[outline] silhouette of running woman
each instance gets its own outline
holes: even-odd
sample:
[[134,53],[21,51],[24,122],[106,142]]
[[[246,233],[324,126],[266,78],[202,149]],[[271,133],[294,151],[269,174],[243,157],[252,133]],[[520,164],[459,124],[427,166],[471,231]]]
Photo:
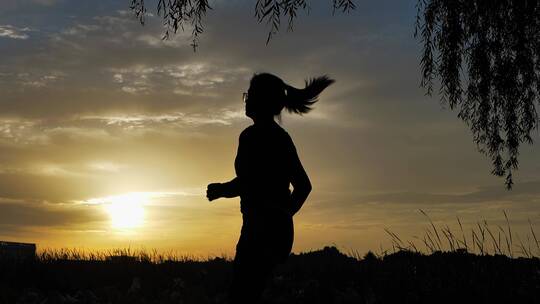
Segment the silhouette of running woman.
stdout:
[[[239,196],[243,221],[240,238],[237,244],[233,267],[233,278],[229,293],[230,304],[243,303],[257,303],[276,265],[285,262],[291,251],[293,242],[293,215],[297,213],[307,198],[312,188],[310,181],[300,161],[292,140],[288,133],[275,122],[274,117],[279,118],[283,107],[292,113],[303,114],[310,111],[319,94],[335,81],[325,76],[317,77],[306,81],[305,89],[294,88],[275,75],[267,73],[259,73],[252,77],[248,92],[243,94],[246,115],[252,119],[254,124],[246,128],[240,135],[235,164],[236,177],[229,182],[208,184],[207,197],[211,201],[221,197],[230,198]],[[290,183],[293,187],[292,194],[289,188]]]

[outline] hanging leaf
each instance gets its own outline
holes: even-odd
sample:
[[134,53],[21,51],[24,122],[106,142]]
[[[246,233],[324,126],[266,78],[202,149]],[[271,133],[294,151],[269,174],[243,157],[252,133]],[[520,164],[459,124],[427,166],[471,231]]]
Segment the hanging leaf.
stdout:
[[522,0],[419,0],[415,36],[419,38],[423,45],[421,61],[422,77],[421,85],[428,95],[432,95],[434,82],[440,83],[439,94],[441,101],[452,109],[459,109],[458,117],[467,123],[473,133],[473,139],[479,150],[490,158],[493,166],[492,174],[505,177],[506,188],[511,189],[513,182],[512,172],[518,168],[519,146],[524,143],[532,144],[531,132],[538,127],[538,115],[536,108],[540,103],[540,1]]

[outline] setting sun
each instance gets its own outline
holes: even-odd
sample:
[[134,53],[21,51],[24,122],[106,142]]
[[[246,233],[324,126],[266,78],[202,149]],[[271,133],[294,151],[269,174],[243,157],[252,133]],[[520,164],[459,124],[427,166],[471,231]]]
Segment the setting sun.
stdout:
[[144,205],[148,200],[148,194],[135,192],[122,195],[112,196],[101,199],[101,202],[110,217],[112,227],[120,230],[137,228],[142,226],[144,222]]

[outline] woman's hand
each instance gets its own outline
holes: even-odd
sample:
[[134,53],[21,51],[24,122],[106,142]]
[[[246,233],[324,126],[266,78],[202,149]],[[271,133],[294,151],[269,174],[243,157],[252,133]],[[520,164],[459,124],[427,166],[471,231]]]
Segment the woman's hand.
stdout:
[[224,196],[223,189],[223,185],[220,183],[212,183],[207,186],[207,197],[209,201],[212,201],[216,199]]
[[207,198],[211,201],[221,197],[230,198],[236,197],[240,195],[240,188],[238,176],[234,178],[234,179],[228,182],[222,183],[212,183],[207,186]]

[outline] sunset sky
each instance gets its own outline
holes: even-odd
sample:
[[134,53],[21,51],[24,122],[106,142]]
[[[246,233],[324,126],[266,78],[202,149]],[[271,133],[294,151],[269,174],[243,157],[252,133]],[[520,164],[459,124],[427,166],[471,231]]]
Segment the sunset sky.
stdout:
[[540,137],[537,129],[533,135],[536,145],[522,147],[513,191],[505,191],[504,180],[491,175],[490,161],[478,152],[468,127],[434,97],[426,97],[420,83],[419,61],[421,45],[413,36],[417,0],[357,1],[357,9],[348,15],[332,14],[331,1],[312,1],[310,15],[300,14],[293,32],[282,31],[265,46],[268,28],[253,17],[254,1],[210,1],[211,7],[197,53],[190,46],[189,29],[163,42],[163,29],[156,13],[157,1],[145,1],[151,14],[142,27],[129,9],[129,1],[53,0],[0,0],[0,240],[38,243],[39,248],[60,247],[98,249],[132,246],[202,255],[233,254],[242,223],[238,199],[205,200],[206,184],[227,181],[234,177],[234,161],[239,133],[253,122],[244,115],[242,93],[247,91],[250,77],[257,72],[273,72],[295,87],[302,87],[307,77],[328,74],[337,81],[322,94],[314,110],[305,116],[283,115],[282,125],[292,137],[314,189],[301,211],[295,217],[295,253],[334,244],[344,250],[377,250],[391,246],[383,228],[388,228],[411,241],[429,225],[419,209],[426,211],[436,223],[457,227],[456,216],[468,227],[480,219],[502,226],[505,221],[502,210],[507,210],[513,229],[525,238],[529,220],[540,229]]

